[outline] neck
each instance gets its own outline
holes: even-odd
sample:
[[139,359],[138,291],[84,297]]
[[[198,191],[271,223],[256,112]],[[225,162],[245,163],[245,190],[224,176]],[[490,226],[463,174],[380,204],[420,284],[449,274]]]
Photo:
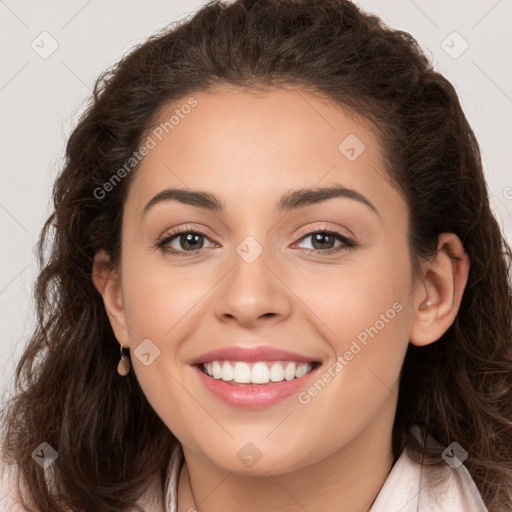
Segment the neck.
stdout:
[[179,512],[211,512],[221,510],[225,512],[245,511],[290,512],[305,510],[309,512],[334,511],[368,512],[386,479],[393,464],[391,437],[392,423],[386,415],[376,420],[350,442],[319,461],[292,472],[277,475],[249,476],[227,471],[206,461],[184,447],[185,461],[180,475],[178,488]]

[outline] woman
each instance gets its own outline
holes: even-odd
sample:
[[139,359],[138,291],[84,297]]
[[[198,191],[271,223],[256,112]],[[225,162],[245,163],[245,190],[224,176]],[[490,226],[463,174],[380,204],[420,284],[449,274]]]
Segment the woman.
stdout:
[[433,510],[502,512],[511,508],[512,454],[511,291],[507,273],[511,252],[490,209],[478,145],[451,84],[434,70],[411,36],[389,28],[348,1],[241,0],[228,5],[212,1],[181,26],[152,37],[97,81],[93,101],[68,141],[66,164],[54,187],[55,211],[44,226],[40,242],[52,241],[51,255],[38,277],[36,293],[39,324],[17,368],[18,392],[6,413],[4,459],[20,470],[20,498],[34,510],[110,511],[135,509],[160,511],[305,510],[398,511]]

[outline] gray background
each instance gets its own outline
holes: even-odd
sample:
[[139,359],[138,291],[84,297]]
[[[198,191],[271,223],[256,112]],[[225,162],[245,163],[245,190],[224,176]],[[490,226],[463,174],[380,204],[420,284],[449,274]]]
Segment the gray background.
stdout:
[[[203,2],[197,1],[72,0],[45,2],[38,0],[0,0],[0,70],[0,105],[2,116],[0,146],[0,218],[1,240],[0,290],[0,390],[5,393],[10,391],[15,364],[31,332],[34,321],[32,288],[37,269],[33,248],[43,223],[50,212],[51,187],[63,159],[65,142],[99,73],[113,64],[132,47],[160,28],[195,11]],[[511,76],[512,24],[512,0],[361,0],[357,3],[366,10],[377,14],[391,27],[410,32],[426,50],[438,69],[455,85],[466,113],[480,142],[493,207],[508,239],[512,243],[512,176],[511,170],[512,80]],[[58,47],[49,55],[53,45]]]

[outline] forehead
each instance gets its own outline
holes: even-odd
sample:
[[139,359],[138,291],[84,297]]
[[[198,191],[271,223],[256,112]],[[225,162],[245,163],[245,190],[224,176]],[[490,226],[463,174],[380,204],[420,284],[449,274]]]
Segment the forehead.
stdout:
[[169,186],[214,191],[228,202],[241,200],[240,192],[247,194],[243,201],[275,197],[278,192],[306,186],[313,187],[326,186],[336,183],[372,196],[376,203],[386,203],[393,197],[395,203],[399,198],[387,176],[383,157],[377,140],[365,120],[348,114],[346,110],[330,101],[301,89],[272,89],[252,91],[221,87],[209,92],[196,92],[162,109],[157,120],[145,136],[151,138],[152,148],[144,158],[132,181],[126,204],[140,212],[154,194]]

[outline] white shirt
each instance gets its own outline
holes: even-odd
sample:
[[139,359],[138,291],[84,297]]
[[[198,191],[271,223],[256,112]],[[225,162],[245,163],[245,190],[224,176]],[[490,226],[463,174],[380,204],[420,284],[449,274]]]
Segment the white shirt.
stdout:
[[396,462],[374,502],[370,512],[488,512],[480,494],[468,471],[463,464],[455,468],[445,463],[433,466],[419,464],[410,457],[406,448]]

